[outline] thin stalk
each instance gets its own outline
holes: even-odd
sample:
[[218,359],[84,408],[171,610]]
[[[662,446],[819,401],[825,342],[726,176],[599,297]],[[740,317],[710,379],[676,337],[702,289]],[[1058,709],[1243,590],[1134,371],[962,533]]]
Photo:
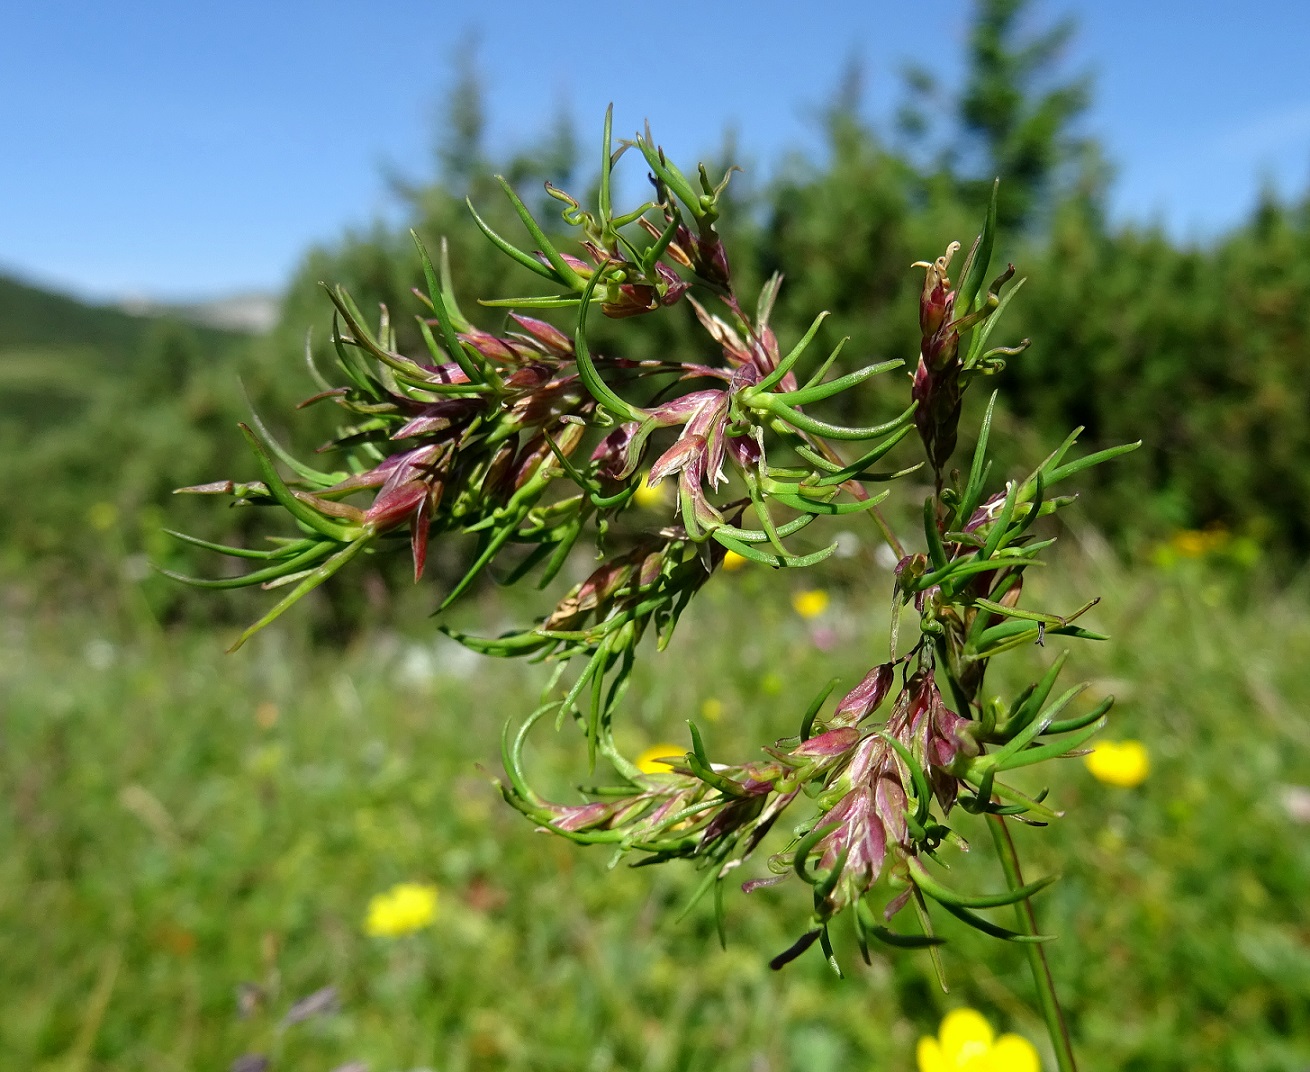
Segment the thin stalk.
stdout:
[[[1066,1022],[1056,994],[1054,982],[1042,943],[1024,944],[1031,973],[1037,990],[1038,998],[1056,1058],[1059,1072],[1078,1072]],[[1009,829],[1003,816],[987,815],[988,827],[993,839],[1010,890],[1020,889],[1024,884],[1018,854]],[[1018,928],[1024,934],[1035,935],[1039,933],[1030,899],[1025,898],[1014,904]]]
[[876,505],[869,512],[888,547],[897,555],[898,561],[906,557],[905,549]]

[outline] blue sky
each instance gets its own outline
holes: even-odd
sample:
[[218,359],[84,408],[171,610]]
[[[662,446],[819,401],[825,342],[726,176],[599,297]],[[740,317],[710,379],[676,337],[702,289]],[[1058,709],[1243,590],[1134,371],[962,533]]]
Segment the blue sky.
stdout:
[[[0,268],[94,298],[189,298],[280,286],[307,247],[396,212],[383,173],[388,168],[418,179],[431,176],[436,115],[453,77],[454,50],[474,31],[479,38],[492,145],[514,145],[531,138],[566,105],[587,137],[612,99],[620,130],[632,130],[649,116],[658,138],[681,160],[718,146],[728,125],[756,170],[788,149],[816,151],[813,122],[851,55],[863,61],[869,115],[887,114],[897,98],[899,64],[910,59],[957,78],[968,24],[969,0],[904,3],[758,0],[750,4],[523,3],[516,0],[378,0],[372,2],[77,3],[49,0],[8,10],[0,51]],[[1070,12],[1080,24],[1065,69],[1095,75],[1094,103],[1086,125],[1116,168],[1111,204],[1116,219],[1163,223],[1177,237],[1204,239],[1242,220],[1266,180],[1288,196],[1310,189],[1310,4],[1272,1],[1245,9],[1234,3],[1036,0],[1035,15],[1041,25]]]

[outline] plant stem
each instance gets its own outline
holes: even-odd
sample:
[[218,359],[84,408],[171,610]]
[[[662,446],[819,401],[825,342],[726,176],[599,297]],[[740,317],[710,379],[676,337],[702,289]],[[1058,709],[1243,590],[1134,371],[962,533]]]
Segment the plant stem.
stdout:
[[[1068,1030],[1042,943],[1028,943],[1025,947],[1038,998],[1055,1054],[1059,1072],[1076,1072],[1076,1063]],[[987,820],[1008,885],[1012,890],[1024,886],[1018,854],[1009,829],[1003,816],[988,815]],[[1015,904],[1018,929],[1029,936],[1039,934],[1030,900],[1026,898]]]
[[883,538],[887,545],[897,557],[898,561],[906,557],[905,548],[877,506],[874,506],[869,511]]

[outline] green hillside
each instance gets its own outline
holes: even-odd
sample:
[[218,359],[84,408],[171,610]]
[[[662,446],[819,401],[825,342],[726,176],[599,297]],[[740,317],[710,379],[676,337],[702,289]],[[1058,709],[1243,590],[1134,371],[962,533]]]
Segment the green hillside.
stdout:
[[[93,351],[106,364],[129,363],[147,340],[152,329],[162,317],[133,315],[113,306],[89,304],[72,297],[42,288],[9,276],[0,275],[0,356],[6,359],[13,353],[61,350]],[[199,325],[192,325],[197,337],[206,348],[223,349],[241,338],[240,334]]]
[[33,579],[34,571],[67,584],[74,576],[93,585],[104,581],[93,565],[102,558],[107,571],[120,555],[142,552],[145,540],[160,529],[157,519],[114,535],[111,548],[87,517],[136,516],[145,505],[164,501],[173,487],[198,481],[228,465],[229,431],[243,413],[239,384],[240,364],[251,337],[165,315],[133,315],[114,307],[90,304],[10,277],[0,276],[0,480],[23,509],[8,512],[0,523],[0,560],[18,575]]
[[89,305],[68,296],[46,290],[11,277],[0,276],[0,353],[8,353],[15,349],[89,347],[121,359],[131,352],[141,341],[144,325],[137,318],[111,307]]
[[5,432],[12,436],[20,427],[60,425],[83,413],[97,398],[157,365],[161,348],[181,346],[199,359],[223,359],[245,344],[245,335],[160,315],[133,315],[112,306],[90,304],[7,276],[0,276],[0,420],[9,425]]

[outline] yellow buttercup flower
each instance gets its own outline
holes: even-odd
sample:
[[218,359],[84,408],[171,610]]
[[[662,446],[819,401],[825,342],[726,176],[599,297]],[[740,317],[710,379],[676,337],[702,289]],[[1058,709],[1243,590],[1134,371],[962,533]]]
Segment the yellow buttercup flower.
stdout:
[[364,929],[368,935],[378,937],[394,937],[414,932],[431,925],[436,916],[438,892],[434,885],[408,882],[398,884],[388,891],[376,895],[370,899]]
[[1040,1061],[1033,1045],[1020,1036],[1008,1033],[996,1039],[988,1021],[974,1009],[962,1008],[948,1013],[941,1025],[938,1037],[926,1036],[920,1039],[917,1050],[917,1064],[919,1072],[1040,1072]]
[[830,600],[827,592],[820,589],[801,591],[792,598],[792,606],[796,613],[807,620],[820,616],[828,607]]
[[740,568],[746,564],[748,559],[734,551],[728,550],[725,555],[722,564],[722,568],[726,571],[734,571]]
[[711,722],[716,722],[720,720],[723,714],[724,706],[722,701],[716,697],[711,697],[704,700],[701,705],[700,712],[702,718]]
[[87,509],[87,521],[94,530],[101,532],[105,532],[111,529],[118,523],[118,511],[116,506],[109,502],[97,502]]
[[686,749],[678,745],[665,743],[660,743],[646,749],[636,758],[635,763],[639,770],[648,774],[667,772],[673,769],[669,763],[663,761],[669,758],[679,758],[686,754]]
[[1179,556],[1195,558],[1204,556],[1223,549],[1230,539],[1229,533],[1225,529],[1216,527],[1204,530],[1185,530],[1176,532],[1170,540],[1170,546]]
[[1096,746],[1094,751],[1084,757],[1087,768],[1100,782],[1123,788],[1131,788],[1139,785],[1148,777],[1150,770],[1149,754],[1142,742],[1135,740],[1125,740],[1120,742],[1104,742]]
[[653,486],[648,482],[648,473],[644,474],[633,495],[633,499],[640,508],[651,509],[656,508],[662,505],[666,500],[665,488],[659,485]]

